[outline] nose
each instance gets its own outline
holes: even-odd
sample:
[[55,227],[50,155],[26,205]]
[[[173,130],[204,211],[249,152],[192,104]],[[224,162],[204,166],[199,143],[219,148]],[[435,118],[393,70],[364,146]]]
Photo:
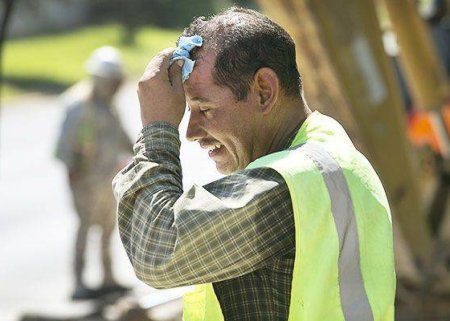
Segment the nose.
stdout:
[[187,140],[192,141],[196,141],[204,137],[206,133],[203,129],[201,125],[201,122],[199,113],[192,110],[191,109],[188,125],[186,132],[186,136]]

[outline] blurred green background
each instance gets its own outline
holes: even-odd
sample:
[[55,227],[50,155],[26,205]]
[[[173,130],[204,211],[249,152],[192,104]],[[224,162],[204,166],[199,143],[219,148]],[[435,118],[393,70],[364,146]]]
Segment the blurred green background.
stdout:
[[[196,15],[211,15],[232,4],[256,8],[256,4],[250,0],[233,1],[221,0],[126,0],[15,0],[3,52],[3,96],[8,98],[18,94],[33,91],[52,93],[59,93],[84,77],[84,64],[89,55],[94,49],[104,45],[109,45],[119,48],[122,52],[129,76],[136,77],[142,72],[150,58],[165,47],[173,46],[182,29]],[[0,13],[4,12],[4,2],[0,2]]]

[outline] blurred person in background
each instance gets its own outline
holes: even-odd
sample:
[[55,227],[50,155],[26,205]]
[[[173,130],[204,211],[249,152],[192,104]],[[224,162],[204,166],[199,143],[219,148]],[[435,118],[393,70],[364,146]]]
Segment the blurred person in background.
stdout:
[[[56,149],[56,157],[64,163],[67,169],[69,183],[72,194],[74,206],[79,218],[79,224],[76,236],[74,269],[75,277],[75,288],[72,296],[73,300],[90,299],[112,292],[123,292],[127,289],[115,282],[113,275],[110,249],[111,237],[115,228],[115,209],[116,205],[111,188],[111,181],[118,169],[132,152],[132,144],[121,125],[115,108],[112,101],[124,78],[124,68],[120,53],[117,49],[110,47],[102,47],[95,50],[86,63],[86,70],[90,77],[87,81],[80,82],[63,95],[66,112]],[[101,259],[103,271],[103,281],[100,288],[96,289],[89,288],[83,280],[88,233],[93,226],[101,227]]]

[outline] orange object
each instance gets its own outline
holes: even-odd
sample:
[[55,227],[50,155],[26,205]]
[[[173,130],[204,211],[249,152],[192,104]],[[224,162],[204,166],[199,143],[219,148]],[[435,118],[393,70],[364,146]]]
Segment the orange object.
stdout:
[[[408,124],[408,134],[410,139],[415,146],[420,148],[426,145],[430,146],[432,150],[436,153],[441,154],[442,152],[439,136],[434,127],[432,118],[428,112],[417,111],[410,114]],[[450,117],[450,111],[447,116]]]

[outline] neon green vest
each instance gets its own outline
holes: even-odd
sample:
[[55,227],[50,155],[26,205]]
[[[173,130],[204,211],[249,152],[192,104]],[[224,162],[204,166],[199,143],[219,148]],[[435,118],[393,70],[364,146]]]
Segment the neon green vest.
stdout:
[[[295,137],[290,149],[265,156],[251,163],[248,168],[271,167],[280,173],[287,183],[293,204],[296,235],[296,250],[288,321],[394,321],[395,278],[390,209],[382,185],[368,161],[356,150],[342,127],[334,120],[315,111],[306,120]],[[221,309],[211,284],[197,286],[184,297],[184,321],[217,321],[224,320]]]

